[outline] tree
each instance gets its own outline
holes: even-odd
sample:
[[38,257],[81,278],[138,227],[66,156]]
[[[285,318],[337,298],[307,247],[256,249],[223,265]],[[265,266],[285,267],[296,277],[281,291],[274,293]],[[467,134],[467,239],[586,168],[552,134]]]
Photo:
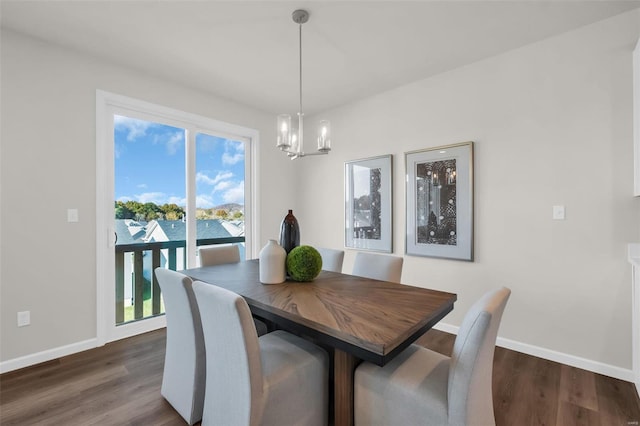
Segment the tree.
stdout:
[[210,218],[210,216],[207,210],[203,209],[197,209],[196,212],[196,219],[201,220],[205,220]]
[[168,204],[168,203],[158,207],[164,214],[167,220],[179,220],[186,214],[183,208],[179,206],[174,203]]
[[[138,221],[165,220],[181,220],[187,215],[184,208],[174,203],[166,203],[159,206],[152,202],[142,203],[130,200],[125,202],[120,201],[116,201],[114,206],[116,219],[134,219]],[[244,220],[244,212],[235,205],[227,204],[218,206],[220,208],[202,209],[200,208],[196,209],[196,219]],[[370,209],[370,200],[368,195],[366,195],[355,201],[364,204],[360,208]]]
[[160,209],[156,204],[151,202],[147,202],[142,206],[141,213],[144,214],[145,220],[147,221],[159,219],[159,214],[157,213],[162,213]]
[[115,204],[115,218],[118,219],[132,219],[135,217],[135,213],[130,210],[124,203],[120,201],[116,201]]
[[[166,217],[167,213],[160,208],[155,203],[149,202],[143,204],[136,201],[129,201],[125,202],[117,201],[115,204],[115,215],[116,219],[134,219],[138,221],[148,221],[156,219],[160,219]],[[171,206],[167,210],[176,212],[177,218],[178,220],[184,212],[179,206],[175,205]]]

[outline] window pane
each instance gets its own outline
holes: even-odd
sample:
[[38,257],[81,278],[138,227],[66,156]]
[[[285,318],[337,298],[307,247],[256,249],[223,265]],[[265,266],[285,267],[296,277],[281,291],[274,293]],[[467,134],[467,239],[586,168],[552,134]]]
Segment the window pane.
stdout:
[[[184,220],[185,194],[185,130],[163,124],[115,115],[114,120],[115,217],[117,238],[116,249],[116,294],[116,324],[137,320],[164,312],[159,292],[153,290],[153,265],[177,269],[184,269],[184,243],[186,235],[186,228]],[[154,252],[147,247],[151,243],[181,242],[182,247],[165,247]]]
[[244,235],[244,217],[245,159],[245,143],[199,132],[196,136],[196,199],[197,239],[202,240],[199,246],[231,241],[240,246],[241,259],[245,259]]

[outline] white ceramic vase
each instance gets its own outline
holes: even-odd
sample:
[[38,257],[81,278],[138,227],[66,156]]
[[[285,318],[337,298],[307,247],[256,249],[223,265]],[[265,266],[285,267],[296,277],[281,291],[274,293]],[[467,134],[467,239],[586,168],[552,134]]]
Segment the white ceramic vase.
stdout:
[[270,239],[260,252],[259,257],[259,268],[260,282],[264,284],[276,284],[284,282],[286,279],[286,250],[278,244],[276,240]]

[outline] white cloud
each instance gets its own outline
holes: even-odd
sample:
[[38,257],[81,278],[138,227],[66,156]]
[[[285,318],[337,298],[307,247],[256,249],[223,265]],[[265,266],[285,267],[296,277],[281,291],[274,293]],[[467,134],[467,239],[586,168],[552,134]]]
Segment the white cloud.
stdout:
[[178,131],[170,133],[167,131],[158,134],[154,134],[150,142],[154,145],[164,145],[168,155],[175,155],[181,147],[184,141],[184,131],[178,129]]
[[223,153],[222,158],[223,164],[228,165],[232,165],[237,163],[243,160],[244,158],[244,153],[237,153],[231,154],[227,152]]
[[214,207],[214,202],[212,197],[208,195],[205,195],[201,194],[196,196],[196,206],[199,208],[210,208]]
[[233,182],[231,181],[221,181],[214,187],[213,191],[215,192],[219,191],[223,191],[229,188],[233,185]]
[[143,189],[147,188],[147,184],[143,183],[139,184],[138,183],[137,187]]
[[151,202],[159,205],[164,204],[167,198],[166,194],[162,192],[146,192],[148,193],[137,194],[135,195],[136,201],[143,203]]
[[227,140],[225,143],[225,151],[222,156],[222,160],[224,165],[233,165],[243,160],[244,160],[244,144],[241,142]]
[[225,203],[237,203],[244,204],[244,181],[241,181],[236,185],[232,187],[223,194],[222,197]]
[[[214,201],[212,196],[204,194],[196,194],[196,208],[211,208],[215,206]],[[166,202],[169,204],[175,204],[184,208],[186,208],[187,201],[186,198],[177,197],[169,197]]]
[[[204,208],[206,209],[214,207],[216,205],[212,196],[205,194],[196,194],[196,208]],[[186,204],[187,202],[186,198],[177,197],[169,197],[166,203],[173,204],[186,208]]]
[[214,179],[202,172],[198,172],[196,176],[196,181],[205,184],[213,186],[224,180],[230,179],[234,176],[232,172],[219,172]]
[[186,206],[186,198],[177,197],[175,196],[171,196],[173,197],[169,197],[167,201],[168,204],[175,204],[179,206],[184,207]]
[[180,148],[183,141],[184,133],[182,132],[176,132],[166,141],[166,145],[167,153],[170,155],[174,155]]
[[216,137],[210,135],[204,134],[199,134],[197,138],[197,146],[199,151],[206,153],[210,152],[214,152],[218,144],[220,139]]
[[225,139],[225,149],[229,150],[230,149],[239,152],[243,153],[244,151],[244,146],[245,146],[244,142],[239,141],[230,139]]
[[115,115],[114,118],[114,128],[117,130],[121,130],[123,129],[127,131],[127,141],[133,141],[139,137],[146,135],[146,130],[155,123],[128,117]]

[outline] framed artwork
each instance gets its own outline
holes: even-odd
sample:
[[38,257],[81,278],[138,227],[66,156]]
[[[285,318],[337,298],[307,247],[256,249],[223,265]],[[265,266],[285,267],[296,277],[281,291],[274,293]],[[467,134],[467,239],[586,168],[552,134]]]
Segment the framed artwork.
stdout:
[[424,256],[473,261],[473,141],[459,144],[445,146],[405,153],[406,179],[406,239],[405,252],[409,255]]
[[345,162],[345,247],[386,252],[392,252],[392,155],[383,156]]

